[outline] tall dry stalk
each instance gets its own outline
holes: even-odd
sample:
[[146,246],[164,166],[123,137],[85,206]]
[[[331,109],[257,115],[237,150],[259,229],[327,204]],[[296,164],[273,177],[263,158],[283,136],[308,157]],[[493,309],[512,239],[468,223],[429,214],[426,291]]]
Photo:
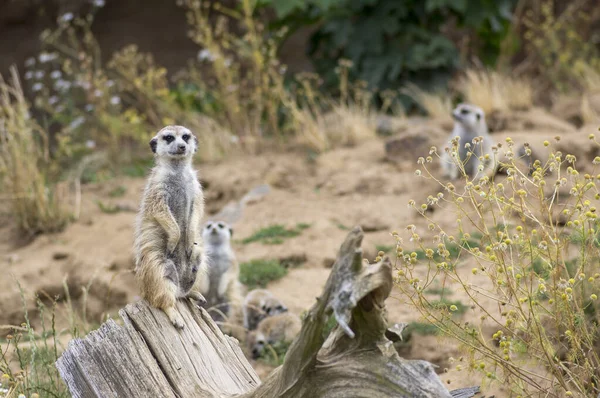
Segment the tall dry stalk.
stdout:
[[10,72],[11,80],[7,83],[0,75],[0,172],[1,184],[4,198],[9,200],[11,205],[13,214],[18,223],[18,227],[24,234],[31,235],[42,232],[50,232],[59,230],[66,224],[67,218],[65,213],[61,210],[59,200],[49,183],[46,172],[50,163],[48,139],[47,133],[31,118],[28,105],[24,96],[16,69],[12,68]]

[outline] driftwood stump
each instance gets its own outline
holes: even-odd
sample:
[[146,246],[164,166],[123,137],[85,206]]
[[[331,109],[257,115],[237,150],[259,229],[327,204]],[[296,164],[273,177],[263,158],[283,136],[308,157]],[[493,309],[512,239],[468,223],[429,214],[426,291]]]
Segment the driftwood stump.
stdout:
[[[388,259],[363,267],[361,244],[363,236],[361,228],[354,228],[342,245],[323,293],[307,314],[300,333],[287,352],[285,360],[262,384],[243,354],[236,340],[223,334],[204,309],[199,309],[189,302],[180,301],[177,306],[185,322],[183,331],[176,330],[162,311],[152,308],[144,301],[131,304],[120,311],[123,327],[110,320],[85,338],[72,340],[56,365],[74,397],[232,397],[351,397],[473,397],[478,391],[478,387],[448,392],[428,362],[400,358],[386,334],[390,335],[384,315],[384,303],[392,288],[392,268]],[[333,313],[338,323],[325,342],[321,335],[327,319]]]

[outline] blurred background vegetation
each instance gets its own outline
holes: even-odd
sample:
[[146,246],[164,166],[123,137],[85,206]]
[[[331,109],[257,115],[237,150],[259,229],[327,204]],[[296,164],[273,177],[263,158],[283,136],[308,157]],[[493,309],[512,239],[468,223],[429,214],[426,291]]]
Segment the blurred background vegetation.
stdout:
[[[569,120],[578,125],[595,116],[600,78],[599,67],[600,11],[593,0],[404,0],[225,0],[131,1],[101,0],[7,1],[0,1],[0,65],[2,97],[0,104],[0,173],[2,187],[8,198],[19,198],[20,228],[28,234],[57,230],[78,214],[78,186],[89,181],[102,179],[124,170],[143,172],[148,164],[147,140],[163,125],[173,123],[188,125],[201,140],[200,160],[213,162],[232,152],[298,148],[317,154],[336,145],[353,145],[372,133],[373,120],[382,114],[403,115],[421,113],[443,117],[457,100],[475,101],[488,112],[537,106],[553,107],[558,101],[575,96],[576,113]],[[491,99],[488,105],[479,97],[484,89]],[[503,103],[493,100],[496,90],[502,93]],[[70,210],[63,212],[65,197],[70,197]]]

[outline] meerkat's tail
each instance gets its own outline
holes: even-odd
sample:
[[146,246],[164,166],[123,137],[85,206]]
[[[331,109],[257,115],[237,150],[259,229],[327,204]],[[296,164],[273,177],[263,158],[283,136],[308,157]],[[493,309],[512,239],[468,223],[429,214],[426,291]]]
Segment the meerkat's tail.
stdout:
[[164,311],[174,326],[181,329],[184,324],[180,314],[176,311],[175,307],[178,291],[178,286],[172,281],[167,278],[168,271],[166,268],[167,260],[161,252],[157,250],[152,250],[141,256],[136,268],[136,276],[142,297],[147,300],[150,305]]

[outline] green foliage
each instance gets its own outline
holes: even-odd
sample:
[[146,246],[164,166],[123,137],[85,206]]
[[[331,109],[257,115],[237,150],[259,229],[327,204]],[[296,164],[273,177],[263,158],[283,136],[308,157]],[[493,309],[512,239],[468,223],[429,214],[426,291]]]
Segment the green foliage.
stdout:
[[309,228],[310,224],[305,224],[299,223],[295,228],[289,229],[284,226],[279,224],[266,227],[259,230],[249,237],[242,240],[242,244],[246,244],[256,242],[260,242],[264,244],[279,244],[283,243],[284,239],[294,237],[300,235],[303,230]]
[[390,252],[396,248],[396,246],[388,245],[375,245],[376,249],[379,253],[381,251],[385,253],[389,253]]
[[103,213],[110,214],[115,214],[119,212],[121,210],[116,206],[114,205],[109,203],[105,203],[101,200],[97,200],[96,202],[99,208]]
[[368,83],[370,88],[382,90],[398,88],[408,81],[427,86],[443,84],[458,65],[459,55],[457,45],[450,40],[444,32],[449,20],[456,20],[459,29],[467,31],[472,37],[473,51],[487,64],[493,64],[500,52],[501,43],[508,31],[512,8],[516,5],[516,0],[483,1],[471,0],[411,0],[407,1],[387,0],[318,0],[300,1],[262,0],[259,4],[272,6],[278,17],[277,26],[284,25],[292,29],[308,25],[319,26],[311,38],[310,54],[317,70],[330,88],[334,87],[337,78],[334,72],[340,59],[349,59],[354,67],[351,71],[351,77]]
[[404,341],[409,340],[412,333],[425,336],[428,335],[436,335],[439,333],[439,329],[436,326],[429,323],[415,322],[411,322],[403,329],[402,333],[402,337]]
[[279,341],[271,345],[267,345],[263,350],[260,356],[259,355],[259,360],[270,366],[274,367],[282,365],[284,361],[287,352],[291,344],[283,341]]
[[270,260],[257,259],[244,263],[240,263],[240,274],[239,278],[240,282],[247,286],[250,290],[258,287],[262,288],[266,287],[269,282],[280,279],[286,275],[288,271],[287,268],[283,267],[277,260]]
[[120,185],[111,190],[108,194],[111,197],[115,198],[124,196],[127,190],[124,186]]

